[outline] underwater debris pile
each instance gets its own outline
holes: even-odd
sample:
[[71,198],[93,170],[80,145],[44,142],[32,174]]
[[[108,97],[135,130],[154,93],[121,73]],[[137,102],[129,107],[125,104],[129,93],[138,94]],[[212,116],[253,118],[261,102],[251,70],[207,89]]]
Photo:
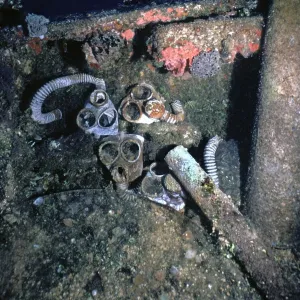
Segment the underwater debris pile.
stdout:
[[[76,74],[53,80],[40,88],[33,98],[31,105],[33,120],[43,124],[50,123],[62,118],[61,110],[56,109],[59,113],[41,113],[42,106],[47,96],[55,90],[75,84],[84,83],[92,83],[96,85],[96,89],[91,93],[83,108],[79,112],[76,119],[77,125],[86,133],[91,134],[97,139],[104,137],[101,141],[98,151],[98,155],[100,160],[110,173],[115,184],[117,192],[122,199],[132,199],[136,196],[144,196],[150,200],[170,207],[178,211],[184,209],[186,194],[180,185],[167,169],[162,174],[157,174],[155,170],[159,169],[156,162],[152,163],[149,168],[144,169],[145,174],[141,180],[143,169],[143,151],[144,137],[137,134],[130,134],[119,132],[118,123],[118,114],[106,91],[105,81],[86,74]],[[132,86],[127,95],[121,102],[118,112],[127,122],[145,124],[147,125],[161,121],[171,124],[184,122],[185,114],[181,101],[177,100],[170,103],[174,114],[165,109],[166,101],[151,84],[143,82]],[[218,136],[209,141],[204,151],[204,161],[208,174],[213,180],[217,187],[219,184],[217,168],[215,161],[215,154],[221,140]],[[136,186],[135,180],[139,180],[139,186]]]
[[[41,124],[46,124],[51,123],[62,118],[62,112],[58,109],[48,113],[42,113],[42,106],[46,98],[54,91],[71,85],[83,83],[92,83],[97,87],[90,95],[83,108],[79,112],[76,119],[78,127],[86,133],[93,135],[97,139],[106,136],[101,142],[98,152],[100,160],[110,172],[118,193],[121,198],[130,199],[137,195],[146,195],[147,198],[155,202],[169,206],[177,210],[182,210],[185,204],[178,191],[174,192],[167,187],[161,187],[163,193],[150,196],[145,189],[145,178],[153,178],[157,179],[152,166],[142,182],[141,188],[141,192],[136,189],[129,190],[130,184],[141,177],[143,170],[143,147],[144,139],[142,136],[134,134],[119,133],[118,124],[118,114],[106,91],[106,86],[103,79],[99,79],[87,74],[76,74],[55,79],[46,84],[39,89],[34,96],[31,103],[32,119]],[[170,104],[174,112],[174,115],[165,109],[165,104],[166,100],[156,91],[152,85],[145,83],[141,83],[132,87],[129,93],[123,100],[120,107],[119,112],[128,122],[150,124],[154,122],[163,121],[172,124],[183,121],[185,116],[183,106],[179,100],[175,100]],[[164,174],[158,177],[165,177],[168,175]],[[131,108],[132,104],[135,108]]]
[[[196,77],[204,78],[215,75],[220,70],[220,52],[231,63],[237,53],[241,53],[246,57],[258,50],[261,35],[262,17],[244,19],[240,18],[231,19],[229,18],[200,20],[179,24],[161,25],[151,28],[153,34],[143,45],[161,66],[162,61],[165,66],[173,75],[182,76],[187,69]],[[191,128],[186,134],[180,129],[181,122],[185,128],[189,122],[183,122],[186,118],[186,110],[183,109],[184,103],[174,97],[172,102],[168,103],[153,87],[140,80],[142,82],[134,86],[129,86],[135,81],[123,79],[122,88],[122,100],[118,110],[115,109],[110,101],[108,93],[103,89],[102,96],[108,100],[109,107],[92,103],[91,99],[86,102],[83,109],[77,115],[77,125],[87,133],[91,133],[99,138],[109,135],[118,135],[118,112],[123,118],[120,128],[126,131],[129,127],[124,126],[124,120],[133,124],[130,130],[136,130],[142,134],[147,134],[147,129],[135,125],[142,124],[146,125],[163,121],[170,124],[176,124],[177,136],[190,137],[188,145],[194,145],[195,141],[200,134]],[[80,31],[81,26],[77,26],[76,39],[82,41],[79,47],[82,47],[89,65],[95,67],[93,72],[97,73],[100,69],[106,71],[105,63],[109,63],[109,69],[125,52],[121,54],[123,48],[128,54],[133,45],[127,42],[135,36],[141,34],[131,23],[123,26],[122,20],[117,19],[110,22],[110,26],[104,22],[100,27],[99,22],[88,28],[84,33]],[[139,19],[139,26],[144,26],[150,22],[147,17],[160,15],[157,8],[152,10],[140,11],[139,15],[148,20],[145,24]],[[116,181],[127,181],[126,176],[116,175]],[[165,137],[172,135],[172,131],[164,126]],[[118,186],[127,191],[129,182]],[[169,13],[180,10],[169,8],[165,11]],[[130,92],[124,97],[125,88],[130,88]],[[52,27],[52,33],[48,36],[51,40],[55,35],[50,36],[56,31]],[[192,97],[190,109],[193,110],[194,99]],[[124,65],[129,62],[121,61]],[[128,14],[127,19],[133,16]],[[105,23],[107,27],[101,27]],[[64,37],[68,37],[68,31]],[[152,72],[156,72],[153,66]],[[145,76],[140,72],[141,77]],[[219,103],[215,102],[219,108]],[[188,116],[188,121],[192,120]]]
[[[179,210],[186,200],[182,194],[182,187],[169,170],[158,170],[152,165],[153,161],[159,166],[164,153],[176,145],[184,144],[198,158],[205,141],[211,136],[217,134],[223,137],[229,132],[226,127],[227,113],[234,101],[229,93],[232,80],[231,72],[237,65],[224,64],[218,76],[203,80],[187,73],[181,78],[176,78],[171,74],[192,71],[191,61],[198,56],[188,56],[183,50],[178,57],[178,68],[172,68],[177,62],[170,60],[169,73],[162,69],[163,61],[153,61],[146,52],[148,44],[142,36],[151,34],[157,25],[145,22],[165,22],[163,16],[175,16],[178,12],[171,7],[164,10],[157,8],[137,13],[141,31],[132,24],[116,17],[111,23],[98,21],[98,26],[93,15],[81,21],[83,25],[69,30],[77,21],[62,28],[59,40],[50,27],[50,40],[35,38],[43,48],[34,55],[27,36],[20,38],[22,44],[8,53],[17,71],[16,84],[17,95],[10,102],[16,109],[9,109],[6,117],[19,125],[12,129],[13,147],[10,157],[12,164],[2,176],[9,176],[9,185],[3,185],[5,194],[13,193],[12,201],[5,206],[12,210],[5,212],[0,230],[4,246],[0,248],[1,254],[9,263],[1,264],[3,271],[10,262],[12,267],[5,271],[8,284],[4,286],[4,291],[16,298],[68,298],[72,299],[97,297],[109,299],[141,297],[146,298],[218,298],[258,299],[257,291],[250,286],[242,269],[232,267],[235,263],[230,259],[239,246],[227,243],[228,252],[223,253],[224,237],[220,234],[221,247],[211,244],[219,250],[218,255],[229,267],[225,269],[210,256],[203,240],[194,233],[203,227],[192,224],[193,233],[186,233],[183,248],[178,247],[183,228],[179,217],[193,218],[191,210],[195,204],[191,202],[183,216],[146,201],[141,201],[141,197],[148,197],[157,202]],[[81,72],[87,72],[106,81],[108,89],[95,89],[90,85],[67,87],[51,94],[46,99],[42,112],[47,112],[59,107],[62,113],[62,120],[45,126],[39,126],[29,119],[28,102],[39,86],[54,78]],[[131,85],[139,82],[150,82],[167,101],[155,97],[139,106],[133,104]],[[107,141],[111,141],[106,150],[112,161],[116,158],[113,168],[105,168],[99,153],[110,124],[116,118],[117,134],[108,136]],[[130,122],[118,115],[121,101],[126,98],[129,102],[127,113],[134,121],[140,114],[158,120],[150,124]],[[85,42],[94,57],[103,53],[102,62],[95,60],[100,68],[89,69],[84,60],[81,50]],[[230,62],[235,38],[227,37],[217,48],[222,57]],[[125,40],[118,45],[106,49],[97,38],[111,33]],[[109,186],[114,182],[117,189],[106,194],[100,190],[91,202],[88,189]],[[141,175],[133,180],[130,164],[142,154],[144,162],[140,164]],[[127,134],[134,134],[145,138],[141,152],[137,143],[125,141]],[[164,122],[163,111],[183,119],[175,124]],[[219,214],[218,198],[212,197],[209,203],[215,206],[212,218]],[[75,200],[67,191],[83,188],[82,195]],[[213,191],[213,183],[207,179],[203,186],[206,193]],[[102,111],[108,100],[112,101],[114,110]],[[136,37],[133,42],[133,55],[128,55],[129,41]],[[238,1],[213,1],[220,6]],[[119,167],[123,158],[127,158],[126,170]],[[211,49],[200,49],[199,55],[215,51]],[[221,148],[221,143],[215,154],[216,166],[219,167],[217,153]],[[19,236],[13,235],[12,227],[21,232]],[[104,125],[96,140],[99,124]],[[137,237],[145,239],[143,248]],[[52,195],[59,191],[65,191],[58,197]],[[231,228],[236,232],[240,229],[237,224]],[[254,292],[254,297],[248,294],[250,287]],[[134,52],[138,46],[144,47],[141,51]],[[12,253],[6,256],[3,247]],[[119,54],[117,48],[123,51],[120,61]],[[221,174],[218,168],[220,184],[222,188]],[[256,44],[251,44],[250,49],[258,48]],[[2,236],[4,225],[9,227]],[[256,55],[248,61],[258,60]],[[126,132],[122,138],[118,131]],[[114,138],[119,141],[118,145],[113,143]],[[182,25],[195,19],[189,18]],[[37,202],[30,206],[34,197]],[[163,247],[156,245],[162,240]],[[96,31],[95,39],[90,33]],[[105,120],[100,122],[102,112]],[[104,65],[110,58],[112,63]],[[40,194],[46,199],[41,202]],[[196,241],[192,244],[193,235]]]
[[[229,72],[233,66],[225,64],[220,72],[221,76],[216,76],[207,80],[202,80],[198,78],[192,77],[188,74],[183,78],[175,78],[162,70],[148,70],[146,64],[151,62],[148,56],[139,58],[129,66],[133,68],[129,71],[123,70],[128,66],[125,55],[123,60],[112,71],[105,69],[98,71],[94,71],[92,75],[105,78],[109,88],[104,92],[99,90],[94,93],[95,97],[92,97],[91,91],[85,91],[85,88],[77,87],[67,88],[49,96],[49,103],[45,105],[45,112],[57,107],[61,108],[63,115],[63,120],[47,127],[38,126],[29,120],[27,111],[23,114],[21,123],[23,128],[29,128],[25,125],[29,124],[34,130],[28,131],[32,136],[37,132],[42,132],[41,137],[35,146],[30,145],[28,149],[32,155],[29,159],[35,159],[34,154],[38,155],[36,164],[30,162],[29,167],[25,168],[23,174],[28,170],[31,174],[26,181],[35,174],[42,175],[44,171],[50,169],[54,171],[48,177],[56,176],[60,172],[57,183],[53,184],[53,187],[49,189],[44,189],[40,183],[32,187],[31,191],[25,190],[24,194],[27,199],[30,197],[36,197],[45,193],[49,194],[58,190],[64,190],[80,188],[101,187],[103,180],[103,185],[110,184],[114,179],[119,197],[116,197],[116,193],[112,191],[108,202],[117,202],[125,204],[124,206],[119,205],[115,205],[117,212],[108,212],[107,204],[103,205],[103,209],[107,212],[107,217],[105,221],[109,219],[117,222],[124,213],[128,211],[129,215],[134,213],[129,204],[133,205],[137,203],[145,205],[154,219],[162,219],[165,215],[162,208],[156,205],[150,204],[149,201],[137,201],[131,198],[138,196],[139,200],[143,195],[147,196],[155,201],[167,205],[176,209],[176,203],[174,199],[177,193],[180,197],[181,188],[180,184],[172,178],[171,174],[166,172],[151,172],[152,168],[151,162],[155,161],[159,164],[159,157],[163,157],[163,151],[159,152],[150,143],[157,145],[157,141],[155,135],[161,135],[160,141],[162,145],[167,145],[165,152],[176,144],[181,144],[180,137],[185,144],[186,138],[185,128],[189,128],[189,134],[193,135],[193,127],[201,129],[203,137],[202,144],[208,137],[217,133],[223,136],[226,129],[219,131],[216,129],[221,127],[209,125],[217,118],[225,120],[224,115],[218,115],[219,110],[216,107],[222,106],[222,112],[226,112],[226,105],[231,106],[231,99],[226,99],[227,91],[226,85],[230,80],[230,76]],[[126,88],[130,88],[132,83],[141,82],[152,82],[162,95],[168,99],[181,99],[181,109],[184,107],[183,115],[184,113],[185,120],[174,125],[170,123],[157,121],[152,123],[151,125],[131,122],[130,124],[124,120],[120,120],[120,125],[119,130],[124,132],[142,134],[147,142],[143,145],[143,149],[146,153],[144,160],[145,165],[150,165],[150,167],[143,168],[143,174],[141,182],[137,182],[138,178],[131,183],[130,172],[114,168],[114,172],[107,171],[104,166],[99,167],[99,159],[90,164],[90,169],[85,172],[80,172],[80,168],[86,168],[85,163],[80,164],[80,157],[91,157],[93,153],[97,153],[100,149],[102,140],[96,140],[92,137],[97,134],[90,132],[95,122],[99,119],[97,114],[100,109],[100,104],[111,98],[117,110],[120,107],[118,101],[127,97],[127,92]],[[66,249],[59,249],[56,256],[45,254],[43,257],[40,250],[36,250],[37,256],[42,259],[46,256],[53,260],[49,264],[58,275],[54,278],[61,276],[65,278],[71,273],[83,278],[80,282],[80,286],[85,286],[86,282],[93,281],[95,270],[102,271],[106,266],[106,261],[109,261],[116,265],[120,261],[115,261],[115,257],[111,256],[110,249],[114,247],[116,238],[113,233],[118,233],[122,236],[123,229],[115,228],[111,228],[109,224],[103,223],[103,216],[99,211],[99,207],[87,206],[81,206],[83,215],[81,224],[78,216],[64,216],[57,211],[58,218],[53,222],[51,218],[51,213],[58,209],[55,202],[52,208],[45,201],[46,206],[42,205],[37,207],[33,207],[38,216],[34,215],[34,219],[40,218],[41,222],[36,224],[37,228],[41,225],[46,226],[50,223],[57,222],[66,227],[63,229],[58,226],[54,227],[64,235],[64,229],[69,230],[68,239],[64,240],[62,243]],[[150,267],[146,268],[136,264],[131,260],[126,267],[123,259],[127,255],[132,257],[132,252],[129,251],[121,258],[122,262],[115,270],[117,275],[121,274],[120,279],[128,278],[128,283],[134,283],[136,287],[145,286],[145,270],[151,269],[151,273],[157,282],[155,289],[157,291],[157,285],[172,276],[172,281],[178,280],[178,289],[175,288],[177,293],[174,297],[180,297],[185,283],[181,274],[176,277],[178,275],[168,274],[171,264],[167,266],[163,265],[160,270],[154,270]],[[180,109],[176,111],[180,106],[176,106],[172,107],[171,102],[167,101],[163,103],[147,99],[153,101],[146,105],[142,105],[141,110],[131,104],[128,114],[134,118],[141,111],[143,115],[150,117],[159,116],[164,105],[166,111],[175,115],[180,114]],[[56,63],[51,64],[60,70],[52,73],[40,72],[36,75],[26,77],[27,82],[18,81],[19,86],[32,82],[31,90],[36,90],[37,86],[41,84],[41,81],[50,80],[63,74],[73,73],[85,70],[83,67],[78,65],[66,68],[64,66],[60,68]],[[115,151],[110,144],[111,153],[114,159],[120,153],[118,158],[123,158],[123,155],[131,161],[138,157],[139,150],[137,145],[133,143],[124,143],[123,148],[119,143],[119,148]],[[187,245],[180,254],[182,259],[190,260],[199,265],[203,263],[211,266],[210,262],[203,261],[203,256],[198,253],[202,246],[200,242],[194,247]],[[100,297],[106,296],[111,285],[107,280],[108,275],[102,276],[100,271],[101,281],[97,288],[90,284],[85,288],[94,296],[94,291],[96,288]],[[46,146],[52,144],[53,138],[59,140],[62,144],[56,149],[47,151],[48,157],[44,155],[48,162],[41,161],[42,156],[40,150]],[[142,252],[140,246],[135,244],[132,236],[128,243],[121,236],[118,252],[122,254],[123,248],[133,245],[132,249],[136,248],[139,253]],[[225,279],[221,274],[214,280],[203,281],[208,286],[207,290],[214,290],[217,282],[223,280],[228,281],[228,274]],[[89,217],[85,217],[85,209],[96,209],[95,213],[102,217],[91,222]],[[61,207],[66,206],[76,209],[76,205],[70,201],[67,194],[64,194],[65,204],[61,203]],[[226,86],[224,94],[220,93],[220,86],[216,84],[217,79],[224,82],[225,75],[229,79],[222,87]],[[187,146],[194,155],[197,150],[197,156],[203,144],[198,149],[198,143],[192,149],[193,141]],[[203,186],[208,194],[212,189],[212,184],[208,179]],[[105,114],[107,123],[115,118],[113,114]],[[53,42],[45,42],[45,50],[55,46]],[[36,267],[32,267],[30,272],[26,264],[26,269],[30,275],[34,272],[38,274]],[[180,274],[184,268],[172,261],[172,265],[176,266]],[[84,272],[77,272],[80,267],[83,271],[86,263],[90,265],[89,269]],[[24,201],[23,208],[27,209],[31,209],[30,203]],[[42,243],[37,242],[33,246],[42,248],[43,253],[45,253]],[[64,161],[72,161],[74,166],[70,169]],[[68,253],[64,256],[64,261],[58,260],[64,250]],[[228,248],[233,252],[238,246],[229,244]],[[64,137],[60,138],[51,134],[51,131],[57,134],[63,133]],[[108,239],[104,239],[98,238],[106,234],[105,230],[108,230]],[[85,257],[82,253],[87,250],[87,262],[81,258]],[[209,101],[212,103],[208,112],[205,107]],[[133,230],[139,230],[140,220],[135,227],[133,224]],[[189,280],[189,277],[185,277],[190,287],[192,282],[199,282]],[[104,257],[100,266],[99,266],[98,256]],[[68,260],[73,257],[76,258],[66,265],[65,260]],[[46,280],[41,278],[42,283],[40,287],[44,287]],[[201,284],[194,288],[203,291]],[[171,196],[167,194],[170,190],[176,194]],[[22,183],[21,177],[16,174],[18,181]],[[83,113],[78,117],[78,113],[83,107]],[[211,202],[215,201],[217,207],[218,199],[213,198]],[[71,278],[69,282],[74,283],[72,287],[77,284]],[[210,121],[202,121],[205,117],[210,118]],[[188,216],[191,205],[185,212]],[[77,43],[78,50],[83,43]],[[83,130],[77,130],[76,123],[77,118],[77,125]],[[48,212],[50,214],[48,219],[44,217]],[[89,110],[86,104],[93,105]],[[110,270],[114,268],[113,264],[107,269]],[[31,65],[35,63],[31,56]],[[73,109],[73,113],[69,115],[69,110]],[[81,201],[87,203],[87,197]],[[195,278],[204,278],[197,274]],[[79,137],[74,143],[74,136]],[[88,219],[86,227],[84,218]],[[121,138],[118,134],[112,137]],[[184,196],[182,202],[177,202],[184,205]],[[26,95],[22,98],[26,103]],[[195,123],[193,118],[199,118]],[[152,233],[147,231],[147,237]],[[86,244],[89,245],[84,248],[81,246]],[[52,291],[54,284],[50,283]],[[166,285],[160,285],[162,290]],[[169,298],[173,296],[166,292]],[[80,180],[75,179],[74,173]],[[71,126],[67,122],[74,122]],[[35,263],[39,259],[31,260]],[[62,286],[68,288],[67,283]],[[64,290],[66,296],[70,294]],[[120,164],[117,158],[116,165]],[[224,49],[221,54],[226,54]],[[85,104],[84,99],[89,99]],[[141,215],[141,210],[136,212]],[[69,151],[73,146],[77,147]],[[70,182],[78,185],[70,185]],[[93,203],[98,205],[100,201]],[[158,234],[155,238],[161,238]],[[132,99],[130,96],[131,89],[128,99]],[[104,131],[100,138],[105,135]],[[161,224],[165,225],[164,219]],[[221,45],[227,46],[225,42]],[[73,175],[64,174],[68,172]],[[42,275],[50,273],[47,271]],[[84,154],[77,155],[77,152]],[[195,103],[193,107],[190,103]],[[13,164],[14,168],[18,164]],[[49,165],[53,163],[53,168]],[[98,226],[98,231],[94,230]],[[82,240],[78,236],[83,236]],[[159,290],[155,296],[159,295]],[[46,56],[42,53],[41,57]],[[65,58],[68,54],[64,53]],[[16,139],[18,142],[19,134]],[[111,135],[108,139],[112,140]],[[20,191],[16,197],[19,197]],[[221,243],[221,252],[223,246]],[[168,254],[172,256],[173,252]],[[219,213],[216,208],[215,212]],[[5,221],[9,220],[8,216]],[[31,70],[35,70],[33,66]],[[201,88],[197,87],[201,84]],[[213,90],[213,86],[217,87]],[[29,95],[29,99],[33,95]],[[63,102],[61,106],[59,102]],[[60,151],[61,155],[57,155]],[[63,165],[59,165],[61,161]],[[172,214],[176,216],[180,214]],[[157,154],[156,158],[153,156]],[[23,121],[26,120],[27,124]],[[25,285],[26,288],[29,284]]]

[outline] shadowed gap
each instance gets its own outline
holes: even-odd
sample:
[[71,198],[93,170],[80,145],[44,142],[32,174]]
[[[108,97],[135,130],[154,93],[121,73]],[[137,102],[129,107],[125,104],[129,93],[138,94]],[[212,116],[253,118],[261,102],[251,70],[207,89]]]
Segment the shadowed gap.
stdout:
[[227,136],[227,140],[232,139],[238,142],[239,146],[240,165],[241,183],[241,192],[242,208],[244,205],[246,184],[247,180],[249,163],[251,158],[250,153],[252,142],[252,134],[257,103],[258,103],[258,93],[261,63],[259,55],[255,55],[246,59],[237,55],[234,65],[231,82],[231,90],[229,95],[230,103],[228,115]]

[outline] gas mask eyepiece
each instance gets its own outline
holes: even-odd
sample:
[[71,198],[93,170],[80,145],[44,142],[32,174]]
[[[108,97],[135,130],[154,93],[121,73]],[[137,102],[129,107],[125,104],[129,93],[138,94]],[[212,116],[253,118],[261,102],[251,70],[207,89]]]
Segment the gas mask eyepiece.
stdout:
[[114,135],[118,134],[118,115],[116,110],[108,95],[104,90],[100,89],[95,89],[91,94],[83,109],[78,113],[76,121],[78,126],[83,130],[88,133],[93,134],[97,139],[101,136],[110,135]]

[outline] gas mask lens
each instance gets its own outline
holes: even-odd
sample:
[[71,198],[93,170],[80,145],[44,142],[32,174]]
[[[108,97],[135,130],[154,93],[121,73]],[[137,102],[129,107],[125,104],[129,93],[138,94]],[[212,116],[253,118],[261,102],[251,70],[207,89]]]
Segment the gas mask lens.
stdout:
[[106,142],[100,146],[99,152],[99,156],[102,162],[106,165],[111,165],[116,161],[119,156],[119,143],[113,142]]
[[121,145],[121,152],[124,159],[129,162],[134,162],[138,160],[140,156],[141,152],[141,149],[139,143],[133,140],[125,140]]
[[133,88],[131,92],[131,97],[136,100],[147,100],[151,98],[153,94],[151,87],[145,84],[141,84],[134,87]]

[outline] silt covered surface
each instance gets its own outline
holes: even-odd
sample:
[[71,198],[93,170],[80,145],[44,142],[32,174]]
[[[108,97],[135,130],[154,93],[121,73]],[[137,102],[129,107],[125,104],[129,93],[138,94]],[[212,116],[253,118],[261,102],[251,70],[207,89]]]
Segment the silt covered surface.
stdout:
[[[156,123],[151,125],[131,124],[120,118],[119,129],[126,132],[142,134],[145,138],[144,167],[156,160],[163,160],[165,153],[175,145],[184,144],[201,163],[203,146],[208,138],[217,134],[225,138],[230,131],[233,137],[240,135],[229,117],[237,110],[247,117],[237,101],[243,91],[233,86],[233,82],[243,82],[247,96],[254,95],[257,82],[247,79],[257,76],[259,69],[257,56],[251,56],[257,68],[248,70],[244,57],[238,56],[235,64],[224,62],[218,74],[209,78],[192,77],[187,67],[182,77],[175,77],[146,49],[156,29],[155,23],[131,26],[135,33],[133,40],[121,35],[123,29],[117,34],[119,42],[106,45],[103,54],[97,56],[92,40],[105,34],[109,41],[116,37],[116,27],[106,27],[103,32],[85,25],[91,21],[89,17],[86,21],[71,22],[72,31],[66,30],[64,23],[51,25],[45,39],[27,37],[20,28],[1,29],[1,64],[6,71],[0,75],[4,83],[1,95],[0,141],[1,157],[1,181],[0,188],[2,200],[0,204],[1,219],[0,228],[1,236],[0,261],[2,271],[0,282],[2,297],[14,299],[69,299],[122,299],[143,297],[149,299],[194,299],[198,297],[209,299],[260,299],[260,295],[239,264],[233,260],[231,245],[219,245],[204,225],[206,221],[190,201],[185,213],[181,214],[150,202],[143,198],[127,201],[119,198],[113,189],[111,175],[99,161],[97,154],[99,141],[79,130],[76,124],[76,117],[93,88],[88,85],[78,85],[57,91],[48,97],[43,107],[44,112],[60,107],[63,114],[62,120],[45,126],[37,124],[31,119],[29,105],[34,93],[44,84],[57,77],[83,72],[105,79],[108,93],[116,108],[127,94],[130,86],[143,81],[151,83],[166,100],[167,107],[172,99],[180,99],[184,105],[186,120],[181,124]],[[90,50],[96,60],[95,65],[86,54]],[[123,25],[129,20],[125,14],[120,17]],[[241,141],[245,146],[249,138],[244,136]],[[32,204],[37,199],[43,203],[39,206]],[[240,69],[242,76],[232,76]]]

